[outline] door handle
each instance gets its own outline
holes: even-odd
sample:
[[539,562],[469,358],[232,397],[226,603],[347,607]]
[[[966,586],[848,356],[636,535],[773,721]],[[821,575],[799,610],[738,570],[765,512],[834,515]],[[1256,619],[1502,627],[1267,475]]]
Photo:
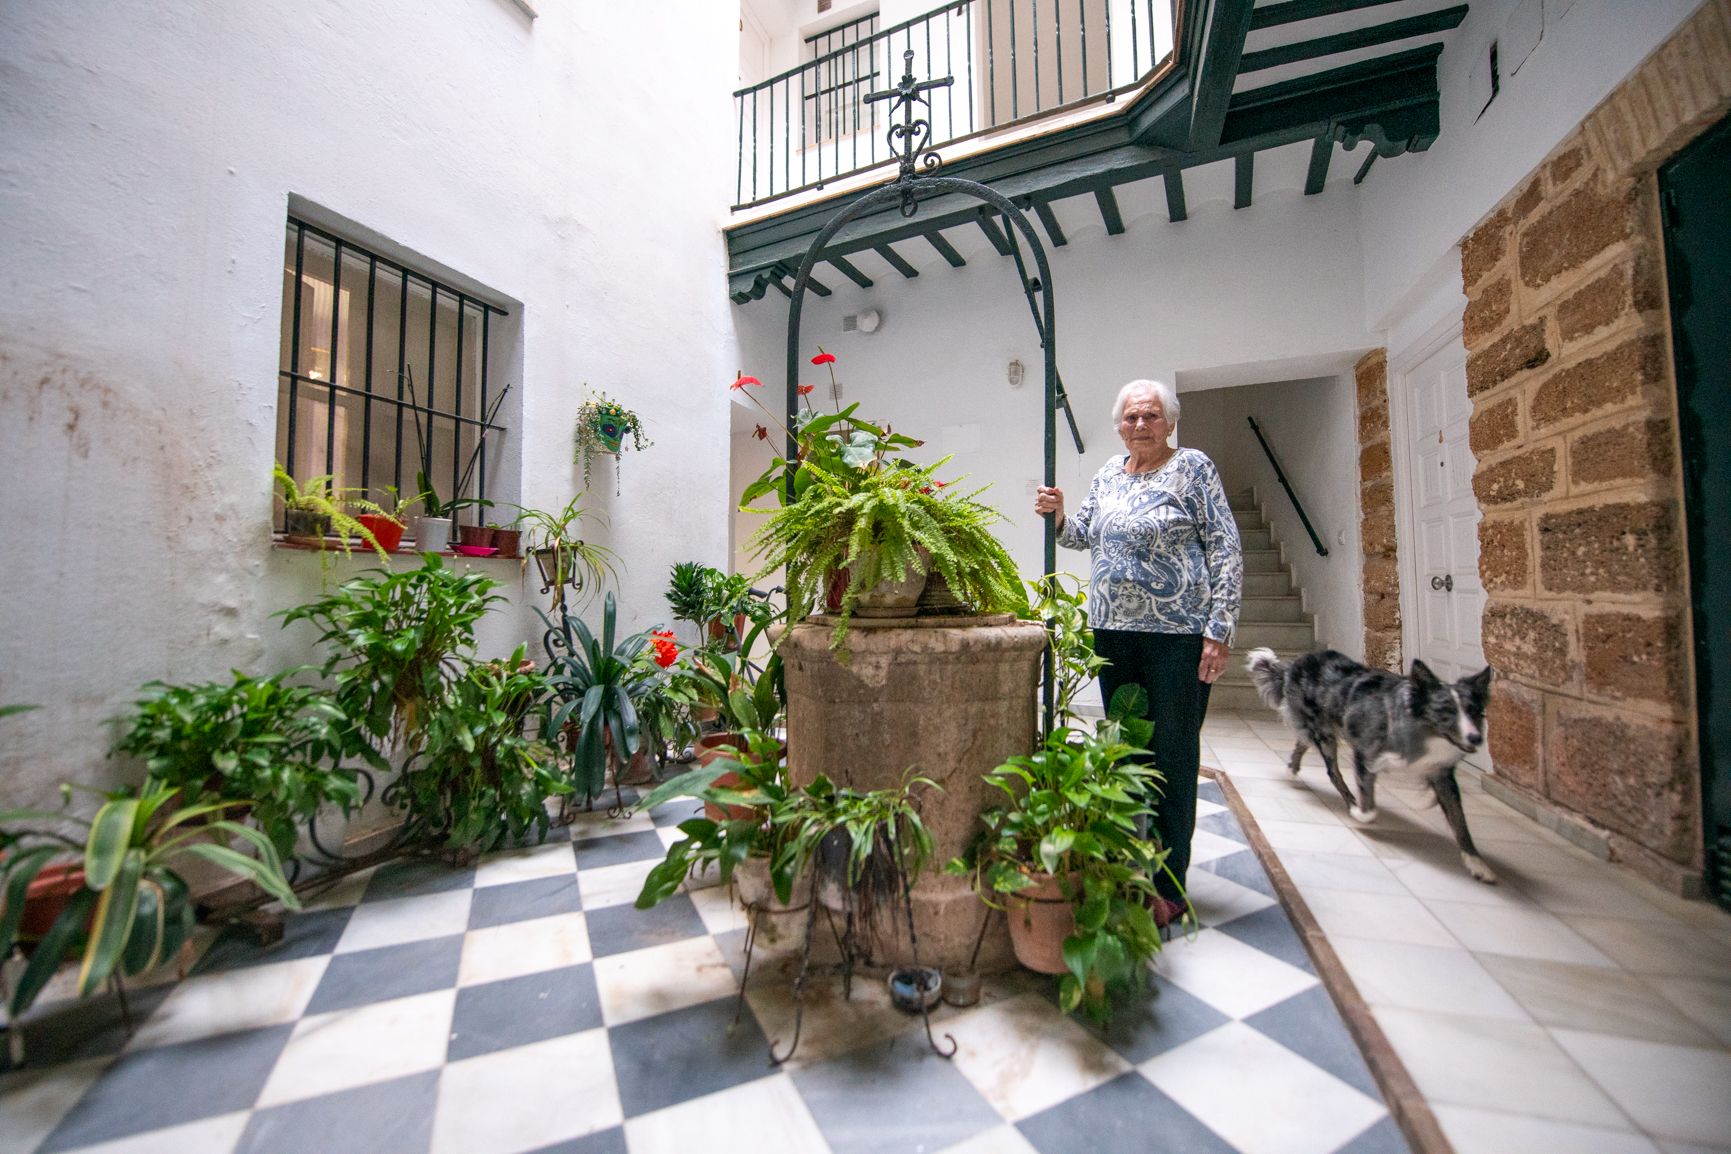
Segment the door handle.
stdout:
[[1452,575],[1436,576],[1432,577],[1430,583],[1432,589],[1451,592],[1454,585]]

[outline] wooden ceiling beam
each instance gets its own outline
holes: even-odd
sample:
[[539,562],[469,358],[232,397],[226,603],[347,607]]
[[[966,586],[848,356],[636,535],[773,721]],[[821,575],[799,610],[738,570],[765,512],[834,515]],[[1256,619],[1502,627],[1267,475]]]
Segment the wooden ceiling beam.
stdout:
[[1109,186],[1095,189],[1094,193],[1103,222],[1109,235],[1121,235],[1126,229],[1114,194]]
[[1334,147],[1333,134],[1329,133],[1318,137],[1314,140],[1304,191],[1305,195],[1316,195],[1323,191],[1331,161]]
[[911,279],[919,276],[918,270],[898,254],[890,244],[873,245],[874,251],[906,279]]
[[1234,210],[1250,207],[1253,197],[1253,178],[1254,152],[1244,152],[1235,156],[1235,183]]
[[1458,26],[1467,14],[1467,6],[1463,4],[1417,16],[1351,30],[1339,34],[1243,53],[1239,67],[1240,74],[1416,37],[1448,31]]
[[933,229],[922,234],[937,252],[953,267],[962,267],[967,263],[960,253],[943,237],[941,230]]
[[1282,3],[1270,4],[1256,9],[1252,17],[1251,30],[1257,30],[1284,24],[1389,4],[1397,0],[1286,0]]
[[1175,223],[1188,219],[1184,186],[1181,169],[1167,169],[1163,174],[1169,221]]

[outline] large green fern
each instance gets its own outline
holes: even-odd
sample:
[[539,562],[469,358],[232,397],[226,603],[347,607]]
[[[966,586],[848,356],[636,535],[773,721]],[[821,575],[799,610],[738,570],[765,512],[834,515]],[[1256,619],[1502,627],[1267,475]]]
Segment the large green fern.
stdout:
[[797,619],[822,601],[831,572],[846,568],[848,577],[831,643],[841,650],[861,593],[886,580],[900,580],[917,573],[935,571],[944,575],[956,597],[982,612],[1027,612],[1026,592],[1014,562],[990,529],[1002,516],[976,499],[981,491],[947,496],[933,474],[945,461],[926,467],[899,467],[845,480],[808,461],[804,466],[813,480],[797,501],[772,510],[751,510],[769,518],[751,541],[752,556],[765,564],[754,580],[782,568],[789,606]]

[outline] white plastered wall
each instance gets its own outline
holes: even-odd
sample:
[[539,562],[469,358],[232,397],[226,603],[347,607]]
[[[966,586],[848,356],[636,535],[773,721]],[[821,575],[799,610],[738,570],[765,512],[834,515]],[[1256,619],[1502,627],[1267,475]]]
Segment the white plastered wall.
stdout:
[[[679,558],[726,562],[727,399],[709,386],[737,364],[718,218],[730,194],[732,90],[737,11],[703,0],[655,4],[544,4],[536,21],[505,0],[280,0],[221,5],[165,0],[152,4],[6,5],[0,12],[0,494],[0,539],[9,543],[0,617],[0,702],[37,702],[42,710],[7,720],[0,746],[0,804],[44,803],[59,779],[110,782],[132,771],[104,760],[111,720],[146,680],[221,677],[231,666],[258,673],[311,658],[307,633],[284,633],[271,615],[318,593],[316,561],[269,546],[285,212],[293,193],[486,286],[512,304],[515,348],[503,354],[521,402],[507,445],[527,504],[557,508],[582,484],[570,457],[570,428],[585,382],[610,393],[643,416],[655,447],[625,456],[621,497],[609,462],[598,467],[590,503],[611,525],[590,530],[623,558],[622,625],[663,620],[666,567]],[[516,604],[488,619],[481,649],[488,656],[538,634],[515,565],[490,563]]]

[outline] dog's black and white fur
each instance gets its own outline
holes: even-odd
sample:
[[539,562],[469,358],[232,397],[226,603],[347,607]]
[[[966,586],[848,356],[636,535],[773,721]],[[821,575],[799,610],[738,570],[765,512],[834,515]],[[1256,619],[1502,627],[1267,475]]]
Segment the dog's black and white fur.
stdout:
[[[1269,649],[1256,649],[1247,656],[1250,672],[1260,696],[1299,735],[1288,766],[1296,775],[1307,747],[1316,747],[1331,779],[1357,821],[1369,823],[1376,817],[1374,787],[1377,773],[1403,769],[1416,771],[1432,788],[1458,844],[1464,864],[1475,879],[1493,885],[1497,878],[1479,855],[1468,830],[1454,769],[1461,757],[1482,747],[1491,668],[1447,685],[1422,662],[1414,659],[1409,677],[1369,668],[1332,649],[1309,653],[1286,665]],[[1348,788],[1337,763],[1338,741],[1344,740],[1353,751],[1357,796]]]

